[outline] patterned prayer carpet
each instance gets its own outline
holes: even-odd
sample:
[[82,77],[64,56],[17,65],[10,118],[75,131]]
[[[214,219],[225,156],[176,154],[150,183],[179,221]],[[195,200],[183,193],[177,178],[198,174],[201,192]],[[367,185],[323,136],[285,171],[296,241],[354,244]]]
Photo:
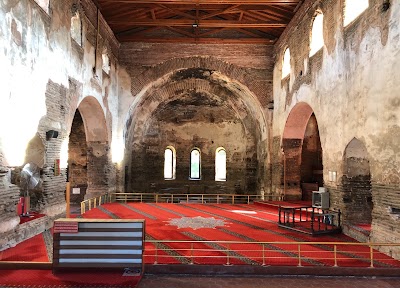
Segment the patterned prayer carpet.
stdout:
[[[149,265],[154,263],[163,264],[213,264],[217,265],[226,264],[227,252],[227,245],[218,241],[241,241],[252,242],[257,241],[278,242],[265,245],[266,255],[266,265],[297,266],[298,262],[297,254],[299,245],[285,245],[279,242],[332,242],[355,243],[355,240],[342,234],[320,236],[316,237],[277,227],[278,216],[276,207],[261,206],[252,204],[248,205],[182,203],[178,204],[162,203],[129,203],[125,204],[115,203],[109,203],[98,207],[78,216],[79,218],[126,219],[146,219],[146,240],[160,240],[217,241],[212,243],[199,243],[194,247],[202,249],[191,253],[187,243],[160,243],[156,244],[147,242],[145,247],[144,262]],[[65,273],[53,275],[50,270],[1,270],[0,275],[0,287],[135,287],[140,277],[123,277],[121,271],[108,274],[103,271],[99,273],[87,272],[83,274]],[[0,261],[26,261],[45,262],[51,260],[52,240],[51,230],[45,232],[0,253]],[[333,266],[333,259],[326,259],[332,256],[333,246],[326,244],[308,244],[302,246],[302,266]],[[369,267],[369,247],[344,245],[339,247],[337,251],[339,259],[337,264],[341,267]],[[262,260],[254,250],[261,251],[261,244],[230,244],[230,264],[241,265],[262,265]],[[375,250],[374,255],[374,267],[400,267],[399,262]],[[157,247],[157,254],[152,253]]]
[[127,288],[136,287],[140,280],[140,277],[135,275],[130,275],[121,271],[113,271],[97,269],[96,271],[81,271],[56,273],[55,275],[49,270],[0,270],[0,287],[12,287],[35,288],[67,288],[72,287],[76,288],[91,287],[95,288],[96,287],[103,288],[110,287]]

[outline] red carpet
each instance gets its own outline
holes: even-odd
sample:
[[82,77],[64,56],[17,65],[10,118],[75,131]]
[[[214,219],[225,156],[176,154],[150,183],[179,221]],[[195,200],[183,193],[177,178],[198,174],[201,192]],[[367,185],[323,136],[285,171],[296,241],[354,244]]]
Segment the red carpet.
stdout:
[[40,214],[36,212],[30,212],[29,216],[20,216],[20,223],[18,224],[22,224],[45,216],[45,214]]
[[65,272],[54,275],[48,270],[0,270],[0,287],[5,287],[2,285],[8,285],[12,287],[39,287],[43,288],[52,287],[117,287],[121,288],[128,287],[136,287],[140,279],[140,276],[122,276],[124,271],[101,271],[101,269],[97,269],[96,271],[74,272]]
[[43,236],[43,234],[39,234],[28,240],[18,244],[14,247],[1,252],[0,253],[0,261],[18,261],[41,262],[49,262],[46,248]]
[[[146,239],[165,240],[186,240],[190,241],[207,240],[214,240],[218,243],[196,243],[194,253],[190,252],[190,243],[167,243],[157,244],[157,250],[153,243],[146,242],[144,260],[148,264],[158,263],[165,264],[187,263],[192,261],[197,264],[226,264],[227,259],[226,251],[227,245],[217,241],[235,241],[298,242],[356,242],[355,240],[342,234],[315,237],[278,227],[277,206],[215,204],[176,204],[160,203],[156,204],[142,203],[132,203],[126,204],[110,203],[89,211],[82,216],[86,218],[101,218],[105,219],[114,218],[146,219]],[[43,238],[39,236],[23,243],[21,247],[9,249],[3,252],[3,260],[47,261]],[[298,264],[298,244],[287,245],[280,243],[265,246],[266,265],[289,265],[294,266]],[[369,248],[361,246],[339,245],[337,249],[338,264],[342,267],[369,267]],[[301,246],[302,265],[306,266],[313,265],[333,265],[333,246],[325,244],[321,245],[310,245]],[[260,254],[261,244],[248,244],[231,244],[230,249],[235,250],[228,261],[233,264],[246,264],[263,263]],[[173,219],[180,219],[184,217],[199,217],[212,218],[225,221],[225,225],[214,228],[179,228],[168,223]],[[400,267],[399,262],[375,250],[374,254],[375,266],[378,267],[386,265]],[[25,251],[21,256],[20,251]],[[32,255],[29,251],[35,251]]]

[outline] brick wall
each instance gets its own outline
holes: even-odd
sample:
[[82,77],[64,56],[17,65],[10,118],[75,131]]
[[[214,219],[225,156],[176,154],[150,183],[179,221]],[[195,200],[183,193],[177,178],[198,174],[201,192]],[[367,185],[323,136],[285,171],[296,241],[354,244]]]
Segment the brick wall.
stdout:
[[[78,1],[52,1],[49,15],[40,9],[33,1],[22,0],[13,2],[12,6],[3,5],[0,9],[0,28],[2,35],[0,58],[5,59],[4,68],[9,73],[10,84],[3,87],[5,93],[12,100],[17,99],[22,107],[13,107],[16,119],[7,119],[21,123],[23,119],[28,124],[37,124],[37,131],[29,131],[29,135],[35,133],[42,140],[44,147],[44,164],[42,170],[43,185],[39,197],[32,198],[35,202],[32,208],[49,216],[49,220],[65,213],[65,195],[66,171],[62,168],[60,174],[55,173],[56,160],[60,159],[61,147],[64,140],[69,136],[75,112],[81,99],[89,95],[97,99],[101,112],[105,117],[105,130],[110,129],[112,117],[117,117],[117,97],[108,99],[108,95],[116,95],[117,85],[115,70],[118,44],[103,19],[100,26],[99,49],[107,48],[111,62],[112,69],[108,75],[101,74],[101,62],[97,61],[97,76],[93,74],[94,58],[93,36],[97,27],[96,18],[93,18],[94,4],[90,1],[81,1],[79,9],[83,28],[83,42],[81,47],[70,37],[71,7]],[[21,189],[12,183],[6,172],[11,168],[5,166],[1,144],[0,146],[0,232],[14,244],[33,234],[14,230],[20,222],[15,210]],[[90,175],[94,189],[101,191],[110,190],[111,181],[115,181],[115,170],[111,162],[109,144],[111,140],[111,130],[102,143],[90,143],[89,156],[92,170]],[[46,133],[50,130],[58,131],[58,137],[46,140]],[[10,27],[9,20],[16,23],[14,29]],[[25,111],[24,118],[20,118],[21,111]],[[20,101],[18,97],[26,97],[24,101]],[[101,58],[101,53],[97,53],[97,59]],[[34,231],[39,234],[41,227]],[[107,179],[106,184],[99,179]],[[90,127],[86,127],[92,132]]]
[[87,173],[88,169],[87,157],[88,159],[87,151],[88,149],[86,141],[85,129],[82,117],[78,109],[75,114],[73,122],[71,128],[71,132],[69,137],[68,158],[69,158],[68,165],[68,179],[72,188],[76,187],[80,188],[80,194],[71,194],[70,201],[74,203],[79,203],[84,200],[88,183],[88,177]]

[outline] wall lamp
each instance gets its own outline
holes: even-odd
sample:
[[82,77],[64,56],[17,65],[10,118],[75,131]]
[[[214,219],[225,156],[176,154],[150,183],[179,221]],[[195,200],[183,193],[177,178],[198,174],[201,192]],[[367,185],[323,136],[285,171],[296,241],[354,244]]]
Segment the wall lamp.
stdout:
[[57,138],[59,133],[59,132],[54,130],[50,130],[46,132],[46,140],[48,141],[52,138]]

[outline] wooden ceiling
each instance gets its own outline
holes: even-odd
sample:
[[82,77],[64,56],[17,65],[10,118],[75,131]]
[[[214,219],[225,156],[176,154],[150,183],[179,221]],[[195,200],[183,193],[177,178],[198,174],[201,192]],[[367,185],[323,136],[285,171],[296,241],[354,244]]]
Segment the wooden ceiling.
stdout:
[[277,40],[304,0],[246,0],[240,1],[230,0],[93,0],[120,42],[177,42],[220,43],[257,43],[272,44]]

